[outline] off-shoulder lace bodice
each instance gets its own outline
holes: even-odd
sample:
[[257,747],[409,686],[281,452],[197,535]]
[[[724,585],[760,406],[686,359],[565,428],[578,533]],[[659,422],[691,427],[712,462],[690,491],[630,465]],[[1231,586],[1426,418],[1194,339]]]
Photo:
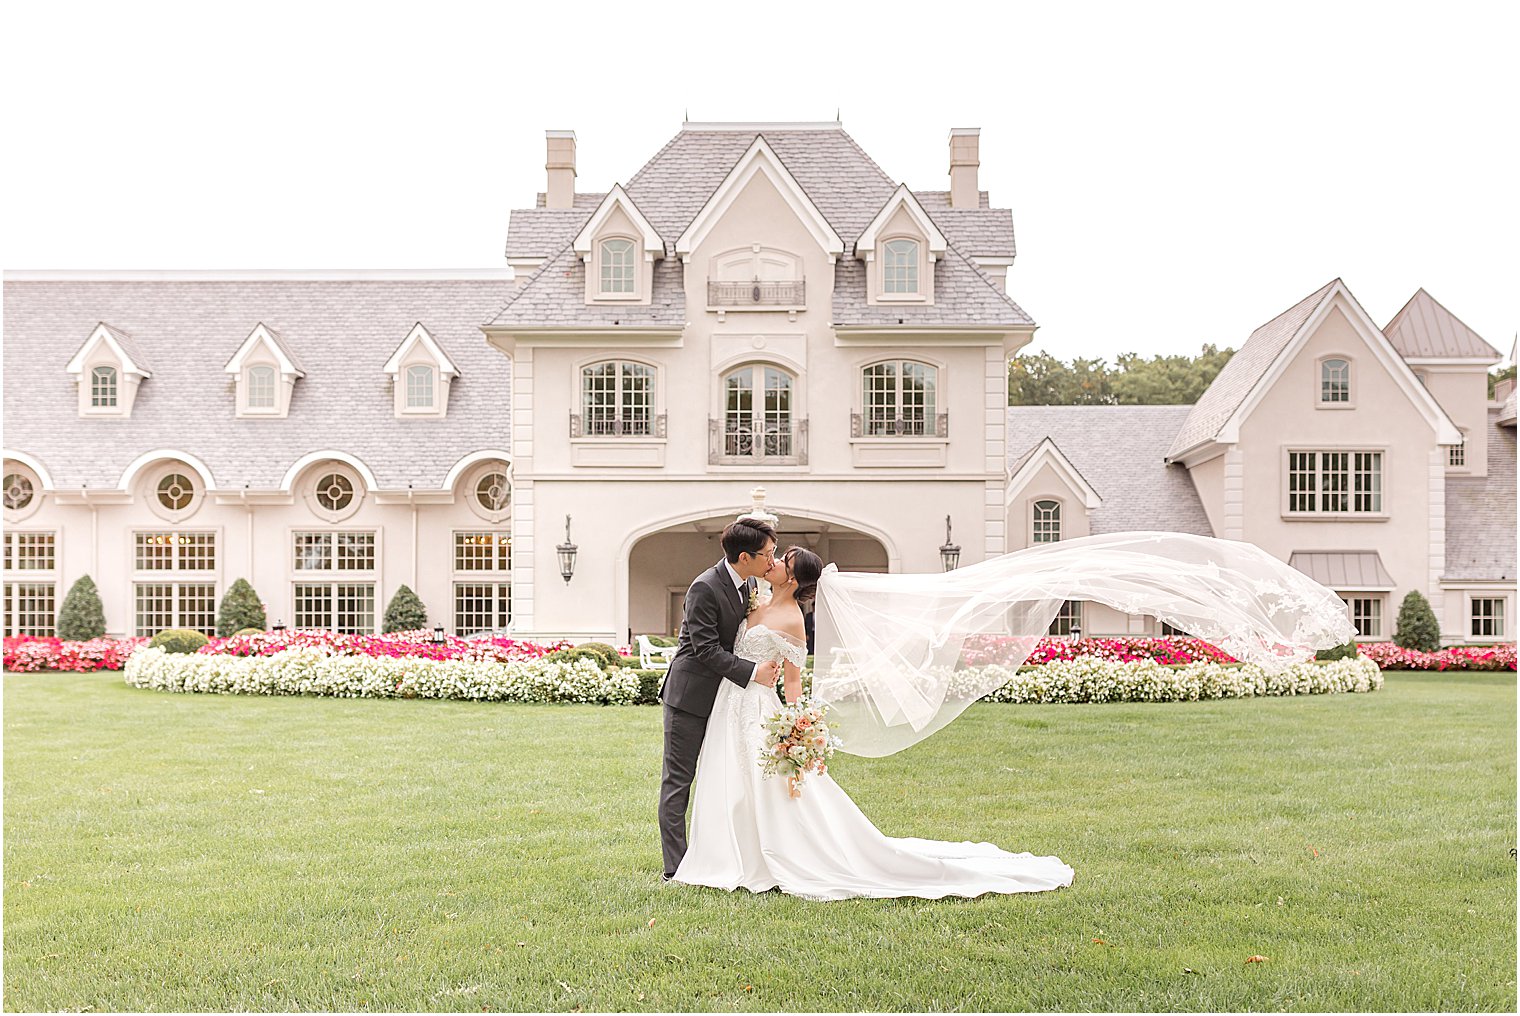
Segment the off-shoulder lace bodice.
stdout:
[[796,642],[784,633],[774,631],[762,624],[750,628],[747,620],[742,623],[735,641],[734,655],[752,662],[764,662],[768,661],[789,662],[800,669],[804,666],[807,656],[806,646]]

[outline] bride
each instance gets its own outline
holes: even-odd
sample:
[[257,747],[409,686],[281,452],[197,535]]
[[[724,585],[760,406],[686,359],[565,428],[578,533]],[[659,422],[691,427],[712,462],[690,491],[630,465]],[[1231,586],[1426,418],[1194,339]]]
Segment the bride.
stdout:
[[[751,680],[744,688],[726,679],[720,683],[698,759],[693,791],[688,849],[672,880],[688,884],[760,892],[772,889],[817,901],[856,897],[974,897],[986,893],[1039,892],[1072,884],[1073,869],[1058,858],[1006,852],[991,844],[889,837],[879,832],[827,772],[808,776],[799,799],[791,797],[785,779],[765,777],[757,762],[765,737],[763,721],[782,707],[775,688]],[[807,656],[801,605],[811,602],[824,569],[819,557],[806,549],[793,547],[775,561],[765,575],[773,593],[742,621],[734,645],[734,655],[758,663],[775,660],[783,665],[785,697],[790,704],[801,696],[800,672]]]

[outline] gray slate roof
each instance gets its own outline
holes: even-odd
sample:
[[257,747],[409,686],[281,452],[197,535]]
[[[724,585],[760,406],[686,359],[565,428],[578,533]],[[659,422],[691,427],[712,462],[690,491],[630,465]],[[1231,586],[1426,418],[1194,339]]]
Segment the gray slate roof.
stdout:
[[[137,368],[152,373],[152,367],[151,362],[141,348],[129,334],[105,322],[101,322],[107,331]],[[85,344],[81,341],[75,352]],[[95,329],[91,329],[91,335]],[[85,341],[89,340],[87,335]]]
[[1276,317],[1256,329],[1239,350],[1229,360],[1191,410],[1166,452],[1167,456],[1177,456],[1203,442],[1213,439],[1224,424],[1266,374],[1293,336],[1310,316],[1331,288],[1340,280],[1336,278]]
[[[836,269],[834,307],[835,322],[896,324],[898,315],[918,324],[1027,324],[1033,321],[964,255],[1014,256],[1011,213],[1003,208],[930,213],[956,251],[936,266],[936,308],[918,308],[914,316],[880,313],[866,305],[864,267],[852,261],[853,243],[895,190],[897,185],[842,129],[780,130],[682,130],[632,177],[623,188],[667,243],[668,251],[760,134],[846,244],[846,255]],[[563,252],[604,195],[577,195],[573,210],[514,209],[509,227],[508,257],[551,257],[523,285],[491,323],[524,327],[632,321],[642,324],[669,324],[686,321],[681,272],[656,269],[651,307],[614,313],[584,306],[584,264]],[[942,192],[925,192],[934,203],[947,204]]]
[[1048,436],[1101,497],[1103,503],[1091,513],[1093,534],[1145,530],[1171,531],[1210,536],[1214,534],[1188,470],[1180,465],[1168,465],[1163,461],[1169,444],[1193,407],[1182,405],[1157,406],[1009,406],[1007,446],[1011,474],[1043,439]]
[[1401,356],[1406,358],[1439,357],[1484,358],[1497,362],[1501,357],[1499,352],[1421,288],[1382,330]]
[[1499,423],[1500,408],[1489,408],[1487,477],[1448,476],[1446,482],[1446,520],[1445,579],[1494,580],[1515,581],[1517,569],[1516,510],[1516,430]]
[[[294,461],[309,452],[333,447],[363,460],[384,488],[439,488],[451,464],[472,451],[508,447],[510,415],[503,404],[510,389],[510,359],[488,345],[478,326],[499,306],[510,281],[422,281],[388,279],[356,281],[6,281],[4,287],[5,447],[37,457],[60,488],[114,488],[128,464],[143,452],[168,447],[194,456],[208,465],[217,488],[275,488]],[[142,383],[129,419],[80,419],[74,378],[63,367],[100,320],[130,335],[154,365],[153,377]],[[235,419],[233,380],[222,368],[259,321],[274,332],[302,362],[307,375],[295,382],[288,419]],[[385,361],[420,320],[462,372],[451,384],[445,419],[396,420]]]

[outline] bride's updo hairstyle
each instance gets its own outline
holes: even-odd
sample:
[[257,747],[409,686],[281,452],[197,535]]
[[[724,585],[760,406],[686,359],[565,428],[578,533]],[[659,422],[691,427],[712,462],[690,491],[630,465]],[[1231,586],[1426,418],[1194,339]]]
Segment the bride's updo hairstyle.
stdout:
[[794,596],[799,605],[807,606],[811,604],[816,594],[817,586],[823,570],[823,563],[818,555],[802,547],[790,547],[783,556],[792,577],[798,584]]

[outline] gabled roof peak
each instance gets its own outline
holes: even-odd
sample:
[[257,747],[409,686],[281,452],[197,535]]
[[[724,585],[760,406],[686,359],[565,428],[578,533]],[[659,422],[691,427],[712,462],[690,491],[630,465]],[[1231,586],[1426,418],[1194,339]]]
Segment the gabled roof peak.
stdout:
[[572,245],[577,254],[584,258],[589,256],[595,236],[615,209],[620,209],[633,221],[641,236],[642,247],[650,257],[663,257],[665,250],[665,242],[658,232],[619,183],[614,185],[574,238]]
[[1382,330],[1400,355],[1406,359],[1440,360],[1444,359],[1498,361],[1501,357],[1499,352],[1421,287]]

